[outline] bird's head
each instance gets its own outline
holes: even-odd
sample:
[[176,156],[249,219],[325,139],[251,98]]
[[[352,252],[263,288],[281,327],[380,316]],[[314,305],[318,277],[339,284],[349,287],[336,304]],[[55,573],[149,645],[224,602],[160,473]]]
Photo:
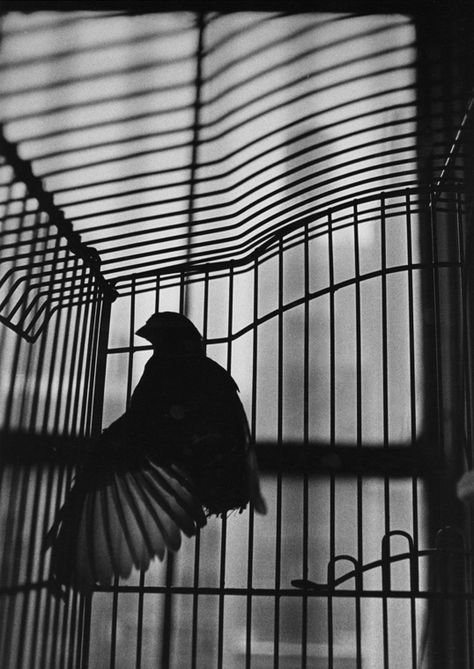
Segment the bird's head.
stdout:
[[155,351],[161,354],[168,355],[192,355],[201,353],[203,350],[203,344],[201,335],[197,329],[189,319],[183,315],[175,312],[164,311],[166,312],[157,312],[150,317],[144,326],[137,330],[136,335],[144,338],[152,344]]

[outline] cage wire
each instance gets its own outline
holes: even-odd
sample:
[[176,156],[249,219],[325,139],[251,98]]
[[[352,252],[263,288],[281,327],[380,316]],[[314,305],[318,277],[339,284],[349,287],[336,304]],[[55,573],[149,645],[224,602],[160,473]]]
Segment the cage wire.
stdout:
[[[0,58],[1,85],[0,186],[2,215],[0,289],[1,429],[0,664],[9,668],[268,668],[472,668],[472,554],[468,513],[455,498],[455,482],[471,464],[471,390],[470,299],[472,123],[470,13],[438,2],[427,22],[422,1],[410,10],[394,1],[387,14],[368,3],[332,3],[331,11],[221,13],[190,11],[147,12],[74,3],[67,12],[47,3],[6,2],[3,7]],[[208,355],[229,370],[238,383],[256,446],[269,513],[263,518],[249,511],[213,521],[164,561],[84,597],[71,590],[61,599],[51,590],[49,560],[41,545],[88,442],[124,411],[152,348],[135,337],[136,329],[157,309],[186,312],[203,334]]]

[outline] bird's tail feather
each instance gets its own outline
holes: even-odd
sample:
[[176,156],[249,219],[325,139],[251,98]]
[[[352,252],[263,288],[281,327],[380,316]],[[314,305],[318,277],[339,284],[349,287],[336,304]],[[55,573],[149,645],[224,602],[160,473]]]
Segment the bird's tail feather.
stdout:
[[206,522],[202,507],[183,473],[175,467],[164,467],[149,463],[147,467],[139,470],[124,472],[114,471],[94,485],[79,480],[69,494],[45,540],[45,549],[52,547],[52,567],[57,579],[63,583],[75,585],[79,590],[88,591],[97,583],[108,586],[116,575],[126,579],[133,567],[145,570],[156,555],[162,561],[167,549],[176,551],[181,545],[181,532],[188,536],[193,535]]
[[254,508],[259,514],[265,515],[267,512],[267,504],[262,494],[260,486],[258,466],[255,452],[253,448],[249,448],[247,455],[247,472],[249,484],[250,498]]

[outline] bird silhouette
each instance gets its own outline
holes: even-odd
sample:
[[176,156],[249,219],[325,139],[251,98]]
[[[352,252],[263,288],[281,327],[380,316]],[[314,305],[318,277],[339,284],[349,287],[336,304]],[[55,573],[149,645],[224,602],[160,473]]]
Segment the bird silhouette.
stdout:
[[168,550],[175,551],[180,547],[182,535],[191,536],[204,526],[208,515],[223,515],[232,510],[242,511],[250,501],[258,513],[266,514],[266,504],[260,489],[256,457],[244,408],[239,398],[237,385],[228,372],[205,354],[202,338],[196,327],[183,315],[172,312],[157,312],[135,333],[148,340],[153,346],[153,353],[133,393],[127,411],[106,429],[87,451],[83,464],[45,539],[45,549],[51,549],[51,565],[54,582],[89,592],[96,584],[109,585],[116,576],[127,578],[133,567],[146,570],[156,555],[161,561]]

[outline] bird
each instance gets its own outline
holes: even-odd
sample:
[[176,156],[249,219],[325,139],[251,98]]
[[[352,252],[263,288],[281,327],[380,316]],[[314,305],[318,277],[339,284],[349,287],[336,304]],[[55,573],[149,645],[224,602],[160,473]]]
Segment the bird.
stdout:
[[207,356],[200,332],[184,314],[170,311],[158,311],[135,333],[152,344],[153,352],[133,393],[125,413],[105,429],[87,450],[83,461],[44,541],[45,551],[51,550],[51,578],[57,588],[70,587],[86,593],[98,585],[109,586],[118,577],[126,579],[134,568],[146,570],[155,557],[162,561],[168,551],[178,551],[183,535],[190,537],[205,525],[209,516],[225,516],[233,510],[242,512],[250,501],[257,513],[266,514],[267,506],[261,491],[255,447],[250,435],[249,425],[236,382],[224,368]]

